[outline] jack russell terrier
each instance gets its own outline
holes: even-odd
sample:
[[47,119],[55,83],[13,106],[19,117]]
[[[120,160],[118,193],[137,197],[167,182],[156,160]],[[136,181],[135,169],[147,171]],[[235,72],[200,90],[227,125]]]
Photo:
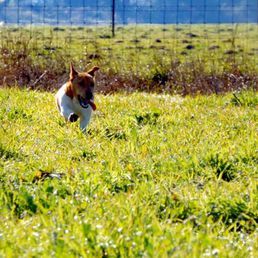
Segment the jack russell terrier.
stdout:
[[68,82],[67,82],[60,88],[55,96],[56,101],[60,114],[64,117],[66,121],[72,122],[76,122],[80,117],[80,127],[82,131],[85,131],[88,124],[90,120],[92,112],[96,110],[96,106],[94,102],[94,91],[95,77],[94,79],[95,72],[100,69],[95,66],[87,72],[77,72],[71,62],[70,67],[70,77]]

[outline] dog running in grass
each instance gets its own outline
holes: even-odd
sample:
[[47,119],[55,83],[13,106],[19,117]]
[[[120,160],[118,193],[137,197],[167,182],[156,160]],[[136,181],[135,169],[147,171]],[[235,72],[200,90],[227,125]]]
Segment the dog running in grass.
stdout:
[[56,101],[60,114],[64,117],[66,121],[72,122],[76,122],[80,117],[80,127],[83,132],[86,131],[86,128],[89,123],[91,117],[92,111],[96,111],[96,106],[94,102],[94,94],[95,76],[95,72],[99,70],[99,67],[94,66],[93,68],[86,72],[77,72],[71,62],[70,67],[70,77],[68,81],[59,89],[55,97]]

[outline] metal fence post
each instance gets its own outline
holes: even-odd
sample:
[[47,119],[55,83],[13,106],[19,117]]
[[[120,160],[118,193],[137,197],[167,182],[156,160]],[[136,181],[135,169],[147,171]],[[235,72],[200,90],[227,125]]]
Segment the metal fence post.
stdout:
[[115,37],[115,0],[112,0],[112,37]]

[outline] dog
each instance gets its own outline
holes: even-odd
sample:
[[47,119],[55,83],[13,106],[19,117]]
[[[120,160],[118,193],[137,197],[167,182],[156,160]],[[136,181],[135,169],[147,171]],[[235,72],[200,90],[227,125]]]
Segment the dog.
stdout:
[[99,70],[99,67],[95,66],[87,72],[77,72],[74,68],[72,63],[70,63],[70,75],[69,79],[58,91],[55,96],[56,101],[59,112],[64,117],[66,121],[72,122],[76,122],[80,117],[80,128],[84,133],[88,124],[89,124],[92,112],[96,110],[96,106],[94,102],[95,75],[95,72]]

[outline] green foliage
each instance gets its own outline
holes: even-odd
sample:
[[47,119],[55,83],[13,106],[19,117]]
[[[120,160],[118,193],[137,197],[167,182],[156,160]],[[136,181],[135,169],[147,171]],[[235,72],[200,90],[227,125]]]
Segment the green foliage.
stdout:
[[217,153],[215,156],[211,156],[208,162],[212,168],[215,168],[215,172],[217,177],[228,182],[234,179],[235,177],[235,170],[234,165],[232,162],[227,160],[223,160]]
[[257,101],[257,93],[253,91],[243,91],[236,94],[243,104],[239,105],[232,102],[232,93],[222,96],[207,96],[185,97],[140,93],[105,95],[97,94],[95,99],[98,109],[94,114],[86,134],[81,133],[78,123],[66,123],[59,114],[55,105],[53,94],[11,88],[0,90],[0,232],[0,257],[50,257],[204,257],[208,256],[231,257],[257,257],[257,245],[258,203],[257,180]]
[[158,117],[161,115],[157,112],[147,112],[146,114],[140,115],[135,115],[136,121],[138,125],[142,125],[151,124],[155,125],[157,123]]
[[15,151],[11,151],[7,149],[1,144],[0,145],[0,158],[7,160],[10,159],[17,159],[21,156],[20,155],[19,153]]
[[245,232],[253,232],[256,228],[258,221],[258,216],[257,211],[254,212],[249,210],[245,202],[238,200],[239,201],[231,200],[232,201],[226,200],[222,200],[220,199],[215,201],[210,204],[211,209],[208,215],[212,217],[214,221],[220,221],[225,224],[228,228],[228,229],[233,230]]
[[233,95],[231,99],[231,103],[236,106],[244,106],[257,107],[258,105],[258,98],[256,94],[250,95],[251,94],[246,94],[245,91],[241,91],[237,93],[233,93]]

